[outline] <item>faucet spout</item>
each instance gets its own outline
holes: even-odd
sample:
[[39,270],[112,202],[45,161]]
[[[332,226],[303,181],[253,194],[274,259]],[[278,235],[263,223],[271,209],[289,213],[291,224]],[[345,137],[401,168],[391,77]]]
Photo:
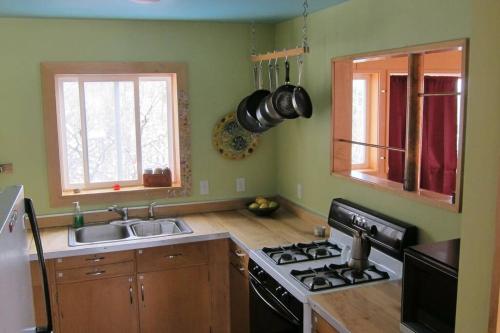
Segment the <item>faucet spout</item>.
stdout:
[[118,207],[117,205],[113,205],[113,206],[108,207],[108,211],[112,212],[111,211],[116,213],[120,215],[120,216],[123,221],[127,221],[128,219],[128,208],[126,207]]

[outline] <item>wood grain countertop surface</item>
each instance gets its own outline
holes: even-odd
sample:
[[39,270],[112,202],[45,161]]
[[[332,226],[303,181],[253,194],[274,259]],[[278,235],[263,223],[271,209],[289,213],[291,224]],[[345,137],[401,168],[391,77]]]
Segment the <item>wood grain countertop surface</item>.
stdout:
[[309,297],[312,309],[325,319],[335,328],[340,332],[361,333],[400,333],[401,285],[401,281],[392,281],[390,282],[384,282],[322,294],[313,295]]
[[[258,249],[267,246],[274,246],[299,242],[305,242],[320,239],[313,235],[313,228],[317,223],[303,219],[282,208],[271,217],[258,217],[246,210],[237,210],[186,215],[181,217],[192,229],[193,233],[180,235],[156,237],[103,243],[70,247],[68,243],[68,226],[63,227],[41,228],[41,235],[45,258],[47,259],[96,253],[117,251],[174,244],[225,238],[231,238],[248,251]],[[36,260],[36,250],[30,232],[28,234],[30,245],[30,260]]]

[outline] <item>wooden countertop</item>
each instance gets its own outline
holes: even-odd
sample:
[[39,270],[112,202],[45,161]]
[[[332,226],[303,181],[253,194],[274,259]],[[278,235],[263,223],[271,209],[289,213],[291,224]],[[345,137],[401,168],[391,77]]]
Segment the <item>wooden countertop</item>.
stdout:
[[385,282],[328,293],[315,295],[309,297],[312,308],[316,312],[333,326],[340,332],[361,333],[400,333],[401,284],[399,280],[392,282]]
[[[72,247],[68,246],[68,227],[41,228],[42,243],[46,259],[95,253],[117,251],[157,246],[195,241],[199,241],[230,237],[243,247],[249,251],[261,248],[265,246],[274,246],[291,243],[311,241],[317,239],[313,234],[313,228],[315,223],[298,217],[290,212],[282,208],[271,217],[257,217],[246,210],[238,210],[187,215],[181,217],[192,229],[194,233],[175,236],[156,237],[133,240],[112,242]],[[27,235],[30,239],[30,255],[32,260],[36,260],[36,251],[31,235]]]

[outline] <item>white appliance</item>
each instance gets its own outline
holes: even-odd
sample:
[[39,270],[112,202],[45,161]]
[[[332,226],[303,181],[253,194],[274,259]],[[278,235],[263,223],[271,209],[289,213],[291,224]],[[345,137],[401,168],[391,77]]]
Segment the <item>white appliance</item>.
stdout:
[[3,189],[0,193],[0,333],[34,332],[41,333],[52,333],[50,306],[50,300],[46,301],[48,322],[47,327],[35,327],[31,277],[29,263],[29,246],[24,225],[24,217],[28,216],[37,246],[39,261],[42,269],[45,291],[48,295],[47,279],[36,219],[31,200],[24,198],[24,191],[22,186],[13,186]]
[[[249,267],[250,277],[254,284],[262,289],[258,291],[261,301],[256,296],[251,304],[251,333],[256,333],[266,327],[269,333],[280,332],[311,332],[311,308],[307,297],[313,294],[331,292],[348,288],[354,288],[372,283],[401,279],[403,249],[417,242],[417,231],[416,227],[397,220],[343,199],[333,199],[327,223],[331,226],[329,239],[321,241],[301,244],[289,244],[271,248],[265,248],[252,252]],[[370,267],[362,272],[355,272],[348,265],[353,237],[352,233],[357,230],[362,230],[370,240],[372,246],[369,258]],[[278,310],[283,309],[281,315],[265,317],[265,313],[272,315],[273,311],[266,311],[266,305]],[[284,314],[294,320],[283,321]],[[298,307],[299,302],[303,305],[302,309]]]

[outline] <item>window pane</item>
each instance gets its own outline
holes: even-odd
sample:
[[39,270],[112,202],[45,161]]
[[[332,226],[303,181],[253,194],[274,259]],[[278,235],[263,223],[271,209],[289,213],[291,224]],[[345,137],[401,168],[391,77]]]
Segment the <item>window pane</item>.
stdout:
[[89,183],[124,181],[137,179],[137,163],[134,108],[134,93],[133,82],[84,82],[88,151]]
[[78,82],[63,81],[62,86],[63,106],[62,129],[65,140],[63,143],[65,151],[65,160],[67,176],[66,183],[65,185],[75,185],[84,183],[83,154],[81,131],[81,123],[80,104]]
[[[367,81],[360,79],[353,79],[353,97],[352,128],[352,141],[366,142],[367,136]],[[359,145],[352,145],[352,164],[364,164],[366,161],[366,148]]]
[[171,78],[166,78],[156,79],[142,78],[139,83],[140,101],[140,118],[142,151],[142,163],[143,169],[150,168],[165,167],[169,166],[169,127],[171,111],[171,98],[170,94],[171,84]]

